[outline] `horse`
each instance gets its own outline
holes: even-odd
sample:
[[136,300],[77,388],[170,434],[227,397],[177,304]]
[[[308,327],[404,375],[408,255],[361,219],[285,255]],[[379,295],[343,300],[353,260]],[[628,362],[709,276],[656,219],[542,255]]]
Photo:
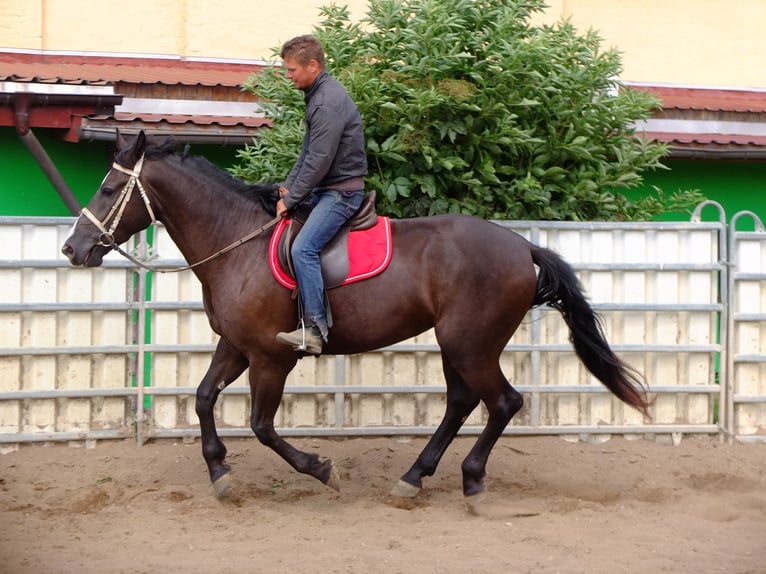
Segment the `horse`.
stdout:
[[[467,215],[439,215],[390,221],[394,252],[386,270],[377,276],[327,291],[335,323],[322,353],[333,355],[361,353],[388,346],[433,328],[439,346],[446,385],[446,408],[441,422],[413,464],[393,487],[392,496],[416,497],[470,413],[483,401],[488,420],[461,466],[464,501],[484,494],[486,467],[491,450],[514,415],[523,407],[523,397],[503,375],[498,359],[530,308],[546,305],[559,311],[568,327],[574,350],[587,369],[622,401],[649,417],[647,389],[642,376],[614,353],[604,335],[601,317],[593,310],[573,269],[560,255],[490,221]],[[76,221],[61,250],[74,266],[99,267],[105,254],[157,220],[164,226],[201,282],[205,312],[219,340],[208,369],[196,391],[195,409],[199,419],[202,451],[215,496],[224,497],[230,489],[231,469],[225,459],[227,450],[216,430],[213,408],[220,393],[249,367],[251,410],[250,427],[259,441],[280,455],[292,467],[339,491],[339,474],[332,460],[301,451],[279,436],[273,424],[287,377],[302,355],[275,340],[276,333],[293,329],[298,322],[298,308],[290,291],[275,281],[268,262],[269,234],[265,232],[274,222],[277,186],[244,183],[200,156],[179,152],[172,138],[147,137],[142,130],[135,137],[118,134],[115,160],[96,193]],[[228,246],[211,255],[217,246]]]

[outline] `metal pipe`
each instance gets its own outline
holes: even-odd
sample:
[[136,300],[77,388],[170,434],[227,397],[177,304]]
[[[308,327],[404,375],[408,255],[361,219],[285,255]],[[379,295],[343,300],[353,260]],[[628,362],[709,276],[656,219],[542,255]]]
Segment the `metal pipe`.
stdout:
[[31,106],[85,106],[96,109],[96,111],[108,111],[123,102],[123,96],[111,94],[84,94],[80,93],[64,94],[46,94],[31,92],[21,92],[15,91],[11,93],[0,93],[0,105],[6,106],[11,105],[15,106],[19,99],[23,99]]
[[[686,425],[678,424],[654,425],[607,425],[571,426],[567,425],[541,426],[509,426],[502,432],[503,436],[527,436],[568,435],[584,437],[588,435],[648,435],[718,434],[721,429],[715,424]],[[340,429],[333,427],[278,428],[277,432],[284,437],[361,437],[380,436],[384,437],[397,436],[431,436],[436,430],[436,426],[374,426],[370,427],[347,427]],[[200,436],[200,428],[178,428],[174,429],[153,429],[149,438],[196,438]],[[218,428],[218,435],[223,438],[242,437],[253,437],[253,431],[248,427]],[[459,431],[459,436],[477,436],[484,430],[484,426],[465,425]]]
[[[614,425],[594,426],[509,426],[502,432],[503,436],[576,435],[582,437],[589,435],[599,435],[670,434],[674,435],[693,434],[717,434],[721,430],[715,425],[647,425],[625,426]],[[431,436],[437,428],[433,426],[381,426],[379,427],[349,427],[338,429],[333,427],[311,428],[277,428],[279,434],[285,437],[328,437],[393,436]],[[124,439],[130,436],[127,429],[119,430],[49,432],[45,433],[0,433],[0,444],[14,444],[30,442],[56,442],[60,441]],[[196,438],[200,436],[200,428],[181,428],[179,429],[153,429],[147,438],[164,439]],[[253,431],[248,427],[218,429],[218,435],[224,438],[243,437],[253,437]],[[484,430],[482,426],[463,426],[459,432],[460,436],[476,436]],[[751,442],[766,440],[764,436],[755,437],[736,437],[742,442]]]
[[[136,324],[137,330],[135,338],[137,347],[136,358],[135,384],[137,390],[136,409],[136,437],[138,447],[142,446],[144,439],[143,432],[145,408],[144,406],[145,396],[146,375],[145,370],[147,354],[146,346],[147,320],[147,311],[146,307],[147,299],[147,269],[141,268],[135,272],[137,277],[136,293],[134,299],[138,305]],[[143,230],[139,236],[140,249],[145,250],[147,235],[147,231]]]
[[82,207],[66,183],[53,162],[31,129],[29,119],[29,111],[32,100],[29,94],[16,94],[13,100],[16,130],[21,140],[33,156],[69,210],[72,215],[77,215]]

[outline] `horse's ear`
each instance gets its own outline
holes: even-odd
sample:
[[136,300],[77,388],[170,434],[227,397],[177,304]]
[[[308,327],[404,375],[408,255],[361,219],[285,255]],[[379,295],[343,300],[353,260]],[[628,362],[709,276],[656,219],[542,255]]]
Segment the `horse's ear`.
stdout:
[[136,139],[133,150],[134,159],[137,161],[144,153],[146,149],[146,136],[143,130],[140,130]]

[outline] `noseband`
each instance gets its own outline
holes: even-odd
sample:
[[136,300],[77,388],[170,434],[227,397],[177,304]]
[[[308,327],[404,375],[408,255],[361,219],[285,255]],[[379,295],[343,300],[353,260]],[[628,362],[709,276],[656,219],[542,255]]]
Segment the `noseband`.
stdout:
[[[106,217],[101,221],[85,206],[80,212],[101,232],[97,245],[111,247],[115,246],[114,234],[119,224],[127,205],[131,199],[134,188],[138,186],[139,192],[143,200],[152,222],[156,223],[156,219],[146,192],[139,178],[143,166],[144,156],[143,154],[136,163],[133,170],[128,169],[114,162],[112,168],[129,175],[129,179],[122,189],[118,197]],[[112,223],[107,231],[106,224],[112,218]]]

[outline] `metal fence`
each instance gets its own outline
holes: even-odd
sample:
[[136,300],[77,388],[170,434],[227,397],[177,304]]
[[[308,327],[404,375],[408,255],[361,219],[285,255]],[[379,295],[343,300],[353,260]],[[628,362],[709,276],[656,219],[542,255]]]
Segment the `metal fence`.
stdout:
[[[685,433],[709,433],[751,441],[766,440],[766,234],[760,221],[748,211],[734,216],[730,226],[721,207],[710,202],[700,207],[689,223],[611,223],[499,222],[537,243],[557,250],[575,267],[596,310],[604,316],[607,335],[614,349],[646,376],[654,399],[651,423],[620,403],[582,367],[569,345],[567,328],[557,311],[532,309],[503,354],[503,371],[525,397],[525,406],[505,431],[509,434],[556,434],[573,436],[615,434],[678,436]],[[194,406],[195,387],[205,372],[217,340],[202,310],[200,285],[190,271],[163,275],[136,268],[113,253],[99,269],[74,269],[58,251],[73,221],[69,218],[0,218],[0,273],[4,279],[0,300],[0,448],[11,449],[24,442],[73,440],[84,441],[135,436],[139,445],[150,438],[195,436],[199,433]],[[363,355],[303,358],[289,378],[276,424],[283,435],[341,436],[430,434],[439,422],[445,403],[440,354],[431,331],[410,340]],[[223,393],[215,412],[221,436],[249,436],[249,394],[245,375]],[[180,267],[186,264],[161,225],[140,236],[131,248],[165,267]],[[479,433],[487,415],[480,408],[467,421],[462,433]],[[701,222],[702,209],[718,210],[719,221]],[[754,232],[736,231],[737,223],[746,218],[753,220]]]

